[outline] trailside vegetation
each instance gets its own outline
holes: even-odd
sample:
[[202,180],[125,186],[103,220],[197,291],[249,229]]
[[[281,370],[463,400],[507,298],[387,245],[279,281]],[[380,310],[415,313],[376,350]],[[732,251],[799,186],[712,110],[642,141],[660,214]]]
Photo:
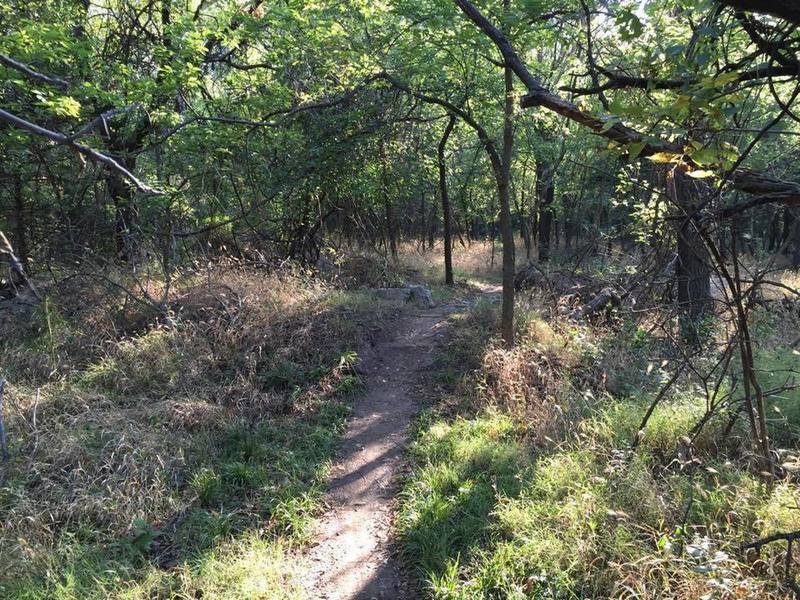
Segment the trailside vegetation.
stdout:
[[290,598],[302,595],[300,558],[322,508],[328,468],[359,382],[359,350],[403,308],[383,288],[427,284],[436,300],[458,309],[423,396],[429,405],[417,422],[397,514],[397,539],[426,596],[436,598],[797,598],[800,324],[800,13],[793,3],[756,0],[31,0],[0,0],[0,596],[14,598]]

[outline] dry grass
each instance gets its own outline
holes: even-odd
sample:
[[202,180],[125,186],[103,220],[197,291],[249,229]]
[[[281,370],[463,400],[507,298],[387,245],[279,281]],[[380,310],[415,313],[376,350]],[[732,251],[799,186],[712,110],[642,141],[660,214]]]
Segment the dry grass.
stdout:
[[[358,387],[353,367],[360,339],[398,307],[375,299],[367,292],[346,292],[293,271],[264,272],[227,265],[205,274],[185,277],[169,298],[170,323],[143,304],[129,304],[121,295],[93,287],[84,295],[95,303],[76,309],[66,296],[52,295],[31,324],[6,330],[0,356],[8,379],[6,420],[12,453],[0,491],[0,595],[26,594],[32,598],[135,597],[150,585],[192,589],[207,597],[250,597],[266,580],[243,565],[234,548],[205,556],[230,567],[216,579],[199,563],[189,567],[173,536],[190,527],[189,549],[203,536],[237,545],[233,533],[275,510],[278,532],[255,538],[260,560],[269,562],[273,573],[282,571],[277,556],[287,553],[270,541],[300,531],[320,501],[317,489],[344,412],[329,405]],[[275,461],[258,462],[285,447],[288,471],[273,472]],[[215,533],[185,520],[190,517],[230,523]],[[281,584],[263,597],[290,597],[291,586]],[[174,565],[176,570],[158,574],[148,560]],[[309,433],[283,440],[294,427],[307,428]],[[209,484],[196,478],[203,472],[216,473]],[[207,496],[215,510],[201,509]],[[286,425],[269,426],[276,418]],[[228,585],[239,594],[226,595]]]
[[549,324],[536,315],[530,315],[518,324],[517,343],[513,349],[505,349],[496,341],[484,353],[480,373],[479,387],[488,402],[520,422],[528,423],[531,436],[538,443],[557,437],[559,432],[569,423],[568,415],[572,412],[571,387],[563,373],[576,366],[579,360],[575,350],[554,332]]
[[[456,279],[468,281],[472,279],[494,281],[500,279],[502,266],[502,249],[499,242],[477,240],[466,246],[456,243],[453,252],[453,268]],[[401,244],[399,252],[400,262],[427,281],[441,281],[444,277],[444,263],[443,248],[441,240],[437,240],[433,248],[427,248],[423,251],[417,248],[416,243],[408,242]],[[518,266],[526,264],[524,245],[520,238],[516,242],[516,257]]]

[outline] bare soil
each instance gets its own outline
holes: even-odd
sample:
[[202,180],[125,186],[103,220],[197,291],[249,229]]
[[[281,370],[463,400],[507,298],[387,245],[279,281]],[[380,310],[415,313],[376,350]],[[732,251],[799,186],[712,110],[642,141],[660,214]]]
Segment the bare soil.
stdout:
[[328,496],[329,511],[320,519],[318,542],[308,553],[310,567],[304,583],[308,597],[330,600],[416,599],[413,578],[407,575],[392,538],[392,516],[397,485],[396,477],[408,438],[408,426],[418,408],[415,389],[432,363],[435,349],[443,333],[447,315],[457,309],[452,306],[441,306],[428,310],[414,310],[414,314],[402,318],[392,334],[385,335],[362,353],[361,371],[366,391],[357,401],[338,458],[334,463]]

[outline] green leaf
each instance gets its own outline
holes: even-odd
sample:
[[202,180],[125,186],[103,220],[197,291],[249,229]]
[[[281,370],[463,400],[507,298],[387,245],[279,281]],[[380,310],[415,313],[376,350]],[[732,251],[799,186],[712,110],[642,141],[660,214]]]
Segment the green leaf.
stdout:
[[719,158],[718,153],[714,149],[707,147],[689,153],[691,158],[696,164],[703,166],[704,165],[717,163]]
[[73,98],[68,96],[63,96],[44,100],[43,99],[43,104],[53,112],[56,116],[78,118],[80,115],[81,104]]
[[616,21],[621,29],[620,35],[623,41],[628,41],[637,38],[643,33],[643,26],[638,16],[633,11],[631,8],[623,8],[616,16]]
[[645,140],[640,141],[632,143],[628,145],[628,149],[629,159],[632,161],[636,159],[644,148],[646,144]]

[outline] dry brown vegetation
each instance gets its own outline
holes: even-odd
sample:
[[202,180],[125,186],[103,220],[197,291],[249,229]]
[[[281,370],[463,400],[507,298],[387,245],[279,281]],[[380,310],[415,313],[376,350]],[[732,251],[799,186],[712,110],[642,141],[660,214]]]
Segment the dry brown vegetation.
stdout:
[[[2,572],[0,587],[5,597],[77,598],[171,594],[167,589],[223,598],[229,597],[217,579],[226,577],[222,562],[235,571],[233,544],[259,548],[261,563],[281,561],[289,543],[301,539],[320,500],[319,487],[345,408],[335,401],[358,387],[353,368],[359,343],[398,307],[372,297],[368,291],[352,291],[290,269],[268,270],[226,263],[205,272],[184,276],[171,292],[166,311],[158,311],[113,287],[70,281],[47,289],[47,299],[25,323],[5,323],[0,351],[6,376],[6,423],[13,458],[3,469],[0,534]],[[351,286],[372,277],[362,262],[349,268]],[[202,565],[217,561],[218,577]],[[150,283],[153,298],[162,292]],[[202,555],[204,563],[188,561]],[[78,290],[83,303],[74,303]]]

